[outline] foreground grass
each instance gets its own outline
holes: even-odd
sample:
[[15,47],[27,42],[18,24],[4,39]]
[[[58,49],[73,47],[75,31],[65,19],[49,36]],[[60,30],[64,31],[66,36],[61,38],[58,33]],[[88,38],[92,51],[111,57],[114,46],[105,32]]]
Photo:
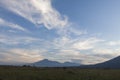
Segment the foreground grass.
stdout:
[[40,68],[24,67],[7,67],[3,66],[5,67],[0,67],[0,80],[120,80],[120,70],[102,69],[88,69],[72,68]]

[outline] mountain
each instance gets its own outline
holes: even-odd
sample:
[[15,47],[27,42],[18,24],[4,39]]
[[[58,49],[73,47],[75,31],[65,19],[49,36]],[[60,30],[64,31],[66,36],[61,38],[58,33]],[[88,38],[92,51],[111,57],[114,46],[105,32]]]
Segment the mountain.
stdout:
[[76,66],[80,66],[80,64],[76,63],[66,62],[62,63],[55,61],[51,61],[47,59],[45,59],[40,61],[39,61],[31,64],[31,66],[44,67],[69,67]]
[[112,59],[102,63],[100,63],[93,65],[89,65],[79,66],[82,68],[109,68],[116,69],[120,69],[120,56],[119,56],[117,57],[116,57]]

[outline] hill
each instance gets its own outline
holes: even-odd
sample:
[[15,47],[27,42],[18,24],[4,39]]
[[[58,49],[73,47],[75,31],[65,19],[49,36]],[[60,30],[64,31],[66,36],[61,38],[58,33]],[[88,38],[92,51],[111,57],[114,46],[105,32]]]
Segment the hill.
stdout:
[[120,69],[120,56],[116,57],[110,60],[106,61],[102,63],[100,63],[93,65],[84,65],[79,67],[84,68],[107,68],[116,69]]

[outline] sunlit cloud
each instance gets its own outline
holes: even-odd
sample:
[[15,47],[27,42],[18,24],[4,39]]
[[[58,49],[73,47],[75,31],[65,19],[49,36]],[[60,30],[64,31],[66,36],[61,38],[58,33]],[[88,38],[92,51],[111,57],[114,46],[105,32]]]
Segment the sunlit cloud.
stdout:
[[41,51],[39,50],[31,50],[25,49],[16,48],[12,49],[8,49],[7,51],[5,50],[1,50],[0,55],[4,56],[4,60],[3,58],[2,61],[0,57],[0,61],[13,63],[17,62],[22,63],[30,63],[40,60],[42,60],[44,58],[40,55]]
[[86,50],[94,48],[96,44],[102,41],[104,41],[96,38],[89,38],[85,40],[78,40],[74,43],[73,44],[73,48],[80,50]]
[[106,48],[102,49],[98,48],[100,49],[93,49],[93,53],[99,55],[104,55],[115,56],[119,56],[120,50],[120,49],[116,49]]
[[57,37],[54,41],[54,43],[57,49],[57,47],[60,48],[65,48],[69,49],[82,50],[88,50],[94,48],[96,44],[99,44],[99,42],[103,42],[105,40],[98,39],[94,37],[86,38],[85,39],[79,38],[74,38],[76,39],[65,37],[66,36],[58,38]]

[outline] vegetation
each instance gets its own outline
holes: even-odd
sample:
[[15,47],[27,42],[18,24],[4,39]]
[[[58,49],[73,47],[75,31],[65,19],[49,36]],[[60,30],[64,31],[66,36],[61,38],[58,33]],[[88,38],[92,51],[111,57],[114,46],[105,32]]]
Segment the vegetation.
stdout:
[[120,80],[120,70],[116,69],[112,70],[113,69],[88,69],[72,68],[39,68],[26,66],[20,67],[16,67],[12,66],[14,67],[8,66],[1,66],[0,69],[0,80]]

